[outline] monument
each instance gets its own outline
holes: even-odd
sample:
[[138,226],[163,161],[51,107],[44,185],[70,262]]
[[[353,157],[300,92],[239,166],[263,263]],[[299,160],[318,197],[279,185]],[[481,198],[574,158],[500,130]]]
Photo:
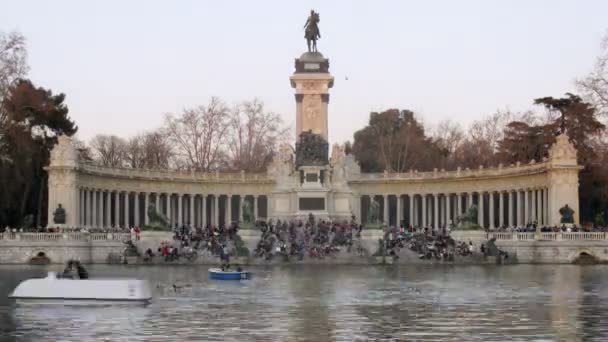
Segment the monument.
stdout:
[[394,226],[401,224],[438,229],[463,218],[470,224],[489,229],[505,226],[517,227],[534,222],[543,225],[560,225],[561,219],[560,210],[567,205],[573,211],[561,210],[568,220],[579,225],[578,174],[581,168],[577,162],[577,152],[563,128],[545,159],[527,164],[499,165],[487,168],[403,172],[363,173],[352,154],[347,154],[344,146],[333,145],[330,156],[328,143],[329,91],[334,84],[329,61],[318,49],[317,41],[321,38],[318,13],[312,10],[303,29],[308,49],[295,59],[293,74],[289,77],[291,86],[295,91],[296,132],[293,143],[281,146],[266,171],[261,173],[235,173],[168,170],[122,169],[95,165],[79,160],[71,138],[61,136],[52,152],[50,165],[45,168],[49,174],[49,225],[60,202],[64,208],[66,227],[113,227],[181,225],[190,222],[194,226],[221,225],[237,220],[243,222],[270,219],[306,219],[312,214],[316,219],[349,220],[354,216],[358,221]]

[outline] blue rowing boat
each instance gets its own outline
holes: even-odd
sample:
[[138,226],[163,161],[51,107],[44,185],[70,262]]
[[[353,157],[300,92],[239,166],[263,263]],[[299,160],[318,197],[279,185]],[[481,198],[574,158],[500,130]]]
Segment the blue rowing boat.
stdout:
[[248,271],[233,271],[229,270],[223,271],[219,268],[212,268],[208,270],[209,278],[219,280],[244,280],[251,279],[253,274]]

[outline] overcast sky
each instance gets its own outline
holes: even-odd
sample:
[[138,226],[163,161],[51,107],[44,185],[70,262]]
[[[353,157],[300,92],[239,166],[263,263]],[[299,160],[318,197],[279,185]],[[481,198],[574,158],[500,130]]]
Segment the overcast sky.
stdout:
[[66,94],[71,117],[79,124],[79,136],[86,140],[98,133],[126,136],[158,127],[166,113],[205,103],[214,95],[231,102],[260,98],[268,109],[281,114],[287,123],[294,125],[295,101],[289,82],[295,58],[306,50],[302,27],[311,8],[317,10],[321,16],[319,49],[330,61],[330,71],[336,78],[331,94],[329,113],[330,142],[351,140],[353,132],[366,124],[370,112],[394,107],[415,110],[429,126],[447,118],[465,124],[499,109],[526,110],[532,108],[533,97],[558,96],[574,90],[574,80],[590,70],[599,51],[599,43],[608,26],[608,0],[486,1],[250,1],[60,1],[0,0],[0,31],[20,30],[28,40],[30,78],[37,84]]

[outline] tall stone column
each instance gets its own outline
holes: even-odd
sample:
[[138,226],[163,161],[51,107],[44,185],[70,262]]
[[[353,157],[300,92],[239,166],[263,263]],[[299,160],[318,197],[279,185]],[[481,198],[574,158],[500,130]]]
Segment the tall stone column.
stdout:
[[120,224],[120,193],[119,191],[115,191],[113,192],[114,196],[114,208],[115,206],[114,215],[114,226],[115,228],[119,228]]
[[226,220],[226,226],[227,226],[232,223],[232,199],[233,195],[232,194],[228,194],[226,197],[226,211],[225,216],[226,214],[225,222]]
[[415,226],[415,227],[420,225],[419,208],[418,197],[421,197],[414,194],[412,197],[412,203],[413,213],[412,218],[413,226]]
[[206,201],[207,199],[207,195],[203,195],[201,196],[202,214],[202,226],[203,228],[206,226],[207,222],[207,217],[206,219],[207,211]]
[[219,221],[220,223],[219,217],[220,219],[219,206],[219,195],[215,194],[214,197],[214,204],[213,208],[214,216],[214,225],[219,226]]
[[491,229],[495,228],[494,206],[494,193],[495,192],[491,191],[489,193],[489,228]]
[[471,208],[473,205],[473,192],[469,192],[468,195],[468,197],[467,210]]
[[478,208],[478,225],[482,228],[484,228],[484,198],[483,191],[479,191],[478,194],[479,200],[478,198],[479,203]]
[[447,228],[450,224],[450,210],[451,212],[450,204],[452,204],[450,200],[450,194],[448,193],[449,194],[445,194],[445,225]]
[[461,214],[463,213],[462,206],[462,195],[463,194],[459,193],[457,195],[457,212],[458,212],[457,216],[463,215]]
[[424,194],[422,196],[421,194],[422,213],[422,228],[426,228],[427,226],[427,202],[427,196],[428,195]]
[[106,219],[105,226],[106,228],[110,228],[112,224],[111,221],[111,198],[112,192],[108,190],[104,193],[106,193],[106,206],[105,204],[106,210]]
[[542,201],[542,189],[538,189],[536,195],[537,202],[536,207],[537,207],[536,214],[537,220],[539,225],[541,225],[544,223],[543,220]]
[[91,191],[92,195],[92,199],[91,206],[92,210],[91,221],[91,225],[94,229],[98,227],[97,222],[97,214],[98,210],[97,205],[97,190],[95,189]]
[[522,226],[523,224],[523,212],[522,214],[523,208],[523,198],[520,190],[516,190],[515,195],[517,199],[517,204],[516,209],[517,207],[516,214],[516,219],[515,221],[517,226]]
[[507,225],[511,227],[516,226],[516,220],[514,225],[514,216],[513,218],[514,210],[514,193],[513,191],[509,191],[508,194],[509,194],[508,205],[509,205],[508,210],[508,216]]
[[134,226],[139,226],[140,222],[140,217],[139,198],[139,192],[135,191],[137,192],[134,192]]
[[147,192],[142,193],[144,194],[144,223],[145,225],[149,225],[149,222],[148,209],[150,205],[150,199],[151,193]]
[[409,224],[413,227],[415,226],[414,215],[414,199],[415,195],[414,194],[410,194],[408,195],[409,203]]
[[86,225],[85,210],[85,190],[81,188],[79,188],[79,210],[78,225],[83,227]]
[[498,192],[499,198],[499,216],[498,214],[499,222],[499,227],[503,227],[505,223],[504,220],[504,193],[501,191]]
[[537,220],[536,215],[536,191],[535,189],[531,189],[530,192],[530,200],[529,204],[530,210],[530,222],[534,222]]
[[433,207],[434,217],[434,229],[438,230],[439,228],[439,196],[436,192],[434,195],[433,193],[434,203]]
[[396,195],[397,203],[396,222],[396,226],[399,227],[401,226],[402,214],[403,207],[402,206],[403,202],[401,193]]
[[239,195],[238,200],[238,221],[244,223],[244,213],[243,206],[246,200],[246,195]]
[[545,223],[546,225],[550,225],[551,224],[549,221],[549,207],[550,209],[549,202],[549,189],[545,188],[544,197],[545,195],[545,201],[543,213],[545,214]]
[[388,226],[390,225],[389,208],[389,195],[387,194],[383,194],[384,208],[383,209],[383,220],[384,224]]
[[524,191],[524,225],[526,225],[530,222],[530,218],[529,213],[530,212],[529,207],[529,191],[530,190],[526,189]]
[[173,228],[171,210],[171,193],[166,193],[165,196],[166,207],[165,210],[165,214],[171,227],[172,228]]
[[[253,214],[254,222],[258,220],[258,203],[259,197],[257,194],[253,196]],[[359,215],[357,218],[360,220],[360,212]],[[360,200],[360,196],[358,196],[359,198],[359,202]],[[359,207],[360,209],[360,204]]]
[[177,194],[177,202],[178,200],[177,207],[178,212],[177,215],[177,221],[178,227],[182,227],[183,225],[183,194],[179,193],[181,194]]
[[130,228],[130,224],[129,201],[130,193],[127,191],[125,192],[124,193],[124,224],[125,228],[129,229]]
[[189,223],[193,228],[195,225],[195,215],[194,217],[195,211],[195,196],[194,194],[190,194],[189,197],[190,201],[189,202]]

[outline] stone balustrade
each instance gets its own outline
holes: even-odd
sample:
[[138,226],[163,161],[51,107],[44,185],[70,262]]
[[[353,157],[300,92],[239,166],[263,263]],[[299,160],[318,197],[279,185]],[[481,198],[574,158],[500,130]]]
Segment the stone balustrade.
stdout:
[[604,232],[542,232],[538,234],[531,232],[522,233],[518,232],[495,232],[491,233],[487,233],[487,239],[496,238],[496,240],[505,241],[532,241],[536,240],[543,241],[598,241],[607,240],[607,234]]
[[523,175],[539,173],[545,171],[548,167],[547,162],[539,162],[541,163],[520,164],[503,167],[502,166],[489,168],[467,169],[463,169],[452,171],[439,170],[423,172],[413,171],[398,173],[391,173],[387,172],[381,173],[361,173],[352,182],[364,180],[380,180],[384,181],[393,179],[398,180],[436,179],[467,177],[487,177]]
[[15,233],[11,232],[9,233],[4,233],[0,234],[0,240],[5,241],[17,240],[22,241],[50,242],[57,241],[78,241],[82,242],[95,241],[123,241],[131,239],[130,233],[90,233],[80,232],[58,233],[31,233],[27,232]]
[[90,164],[82,164],[80,168],[82,172],[102,176],[122,177],[131,178],[151,179],[164,180],[189,180],[204,181],[206,180],[215,182],[219,181],[240,182],[265,182],[274,183],[274,180],[264,173],[227,172],[203,172],[184,170],[136,169],[132,168],[106,167]]

